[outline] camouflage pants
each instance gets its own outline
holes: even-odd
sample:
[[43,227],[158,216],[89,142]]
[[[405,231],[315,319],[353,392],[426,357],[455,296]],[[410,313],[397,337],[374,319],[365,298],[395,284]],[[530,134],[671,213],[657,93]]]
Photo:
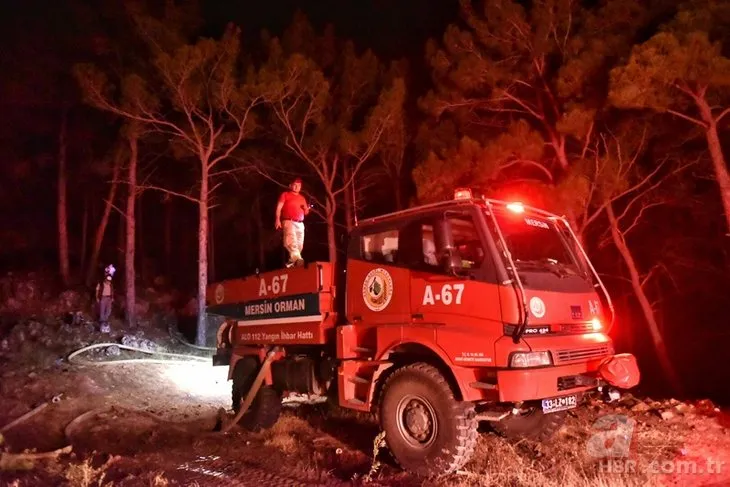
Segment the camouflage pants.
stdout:
[[304,235],[305,231],[303,222],[297,222],[289,220],[282,221],[284,246],[289,254],[289,263],[293,263],[301,259],[302,259],[301,253],[303,249]]

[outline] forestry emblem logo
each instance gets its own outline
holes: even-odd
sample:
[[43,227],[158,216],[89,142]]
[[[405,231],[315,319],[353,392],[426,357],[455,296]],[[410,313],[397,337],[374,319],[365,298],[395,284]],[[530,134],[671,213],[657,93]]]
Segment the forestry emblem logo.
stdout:
[[377,268],[370,271],[367,275],[363,283],[362,292],[365,303],[370,310],[375,311],[380,311],[387,307],[392,297],[393,291],[393,281],[388,271],[382,268]]
[[538,318],[542,318],[545,314],[546,310],[545,303],[538,297],[532,297],[529,303],[530,309],[534,316]]
[[222,284],[218,284],[215,289],[215,296],[214,294],[216,304],[220,304],[223,302],[224,298],[224,288]]

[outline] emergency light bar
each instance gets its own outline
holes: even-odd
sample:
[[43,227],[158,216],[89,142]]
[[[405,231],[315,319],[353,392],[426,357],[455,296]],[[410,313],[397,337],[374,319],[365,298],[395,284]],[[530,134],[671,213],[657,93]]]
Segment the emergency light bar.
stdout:
[[461,200],[472,199],[472,193],[471,189],[467,188],[459,188],[455,190],[454,195],[454,200]]
[[518,213],[524,213],[524,207],[522,203],[520,202],[514,202],[506,204],[506,208],[513,212]]

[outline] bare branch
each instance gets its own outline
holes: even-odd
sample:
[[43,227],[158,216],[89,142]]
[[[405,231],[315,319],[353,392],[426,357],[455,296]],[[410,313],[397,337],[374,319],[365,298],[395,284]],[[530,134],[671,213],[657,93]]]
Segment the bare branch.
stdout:
[[686,83],[673,83],[674,87],[693,99],[693,101],[698,101],[698,95],[687,86]]
[[[669,173],[660,178],[648,187],[642,190],[639,194],[635,195],[627,205],[622,213],[616,218],[620,222],[629,212],[635,203],[642,197],[655,189],[663,183],[668,178],[681,172],[695,164],[696,161],[687,162],[682,164]],[[667,160],[666,157],[660,164],[655,171],[621,195],[625,195],[629,192],[638,190],[648,179],[666,164]],[[613,201],[618,200],[615,197]],[[665,201],[659,204],[667,203]]]
[[218,170],[214,172],[210,172],[208,176],[212,178],[220,176],[237,174],[243,172],[245,172],[251,169],[251,166],[247,166],[245,167],[239,167],[231,169],[223,170]]
[[589,128],[581,155],[581,159],[585,159],[586,154],[592,137],[592,133],[594,128],[594,121],[592,120]]
[[677,111],[670,109],[668,109],[667,112],[677,116],[693,123],[701,127],[705,128],[706,124],[702,121],[681,113]]
[[[232,153],[235,150],[239,147],[246,134],[245,126],[251,110],[258,104],[259,99],[257,98],[249,104],[240,120],[234,118],[238,127],[238,132],[235,140],[226,150],[223,154],[210,161],[208,167],[209,169],[213,167],[219,162],[228,158]],[[221,132],[224,127],[221,127]]]
[[349,188],[363,164],[367,161],[378,144],[383,131],[387,123],[388,119],[388,118],[382,121],[372,139],[369,143],[363,154],[357,156],[357,161],[352,169],[350,176],[339,189],[333,192],[333,196],[335,196]]
[[[335,153],[332,158],[332,166],[330,171],[329,169],[329,178],[327,187],[331,189],[334,185],[336,176],[338,173],[339,158],[339,154]],[[323,164],[326,165],[326,160],[327,159],[323,160]]]
[[[620,199],[629,194],[637,191],[641,188],[653,178],[664,166],[668,159],[664,159],[652,171],[641,180],[620,193],[610,198],[612,202],[618,201]],[[645,191],[644,190],[643,195],[657,185],[655,184]],[[622,216],[626,213],[624,212]]]
[[199,199],[189,195],[173,191],[168,189],[153,185],[144,185],[144,189],[159,191],[164,193],[182,198],[197,204],[201,203]]
[[520,106],[526,110],[530,114],[537,119],[544,122],[544,115],[540,114],[532,107],[530,105],[511,94],[506,90],[501,90],[502,95]]
[[[648,203],[642,206],[638,213],[634,218],[632,223],[626,229],[622,231],[624,235],[628,234],[631,230],[637,226],[643,215],[648,209],[664,205],[667,202],[663,201]],[[620,223],[621,219],[626,213],[626,209],[619,218],[618,216],[616,221]],[[632,200],[632,203],[638,199],[640,195],[637,195],[636,199]],[[660,181],[657,185],[661,183]],[[629,205],[627,205],[628,210]]]
[[105,198],[104,200],[109,206],[115,210],[116,210],[126,221],[127,217],[126,211],[125,211],[121,209],[112,202]]
[[323,182],[328,180],[317,163],[308,155],[292,127],[291,120],[287,115],[288,112],[280,99],[279,102],[274,105],[274,112],[282,124],[289,135],[286,137],[285,144],[286,147],[303,160],[314,170]]
[[214,185],[208,191],[208,195],[211,195],[223,184],[219,182]]
[[195,142],[184,130],[177,125],[168,121],[161,117],[156,115],[140,106],[136,106],[141,111],[141,115],[123,109],[118,106],[113,104],[94,86],[88,86],[91,96],[99,107],[116,115],[145,124],[153,125],[158,128],[167,128],[173,134],[193,145]]
[[619,276],[611,274],[599,273],[599,276],[603,278],[609,278],[623,281],[628,283],[632,283],[630,279],[623,276]]
[[506,169],[515,165],[524,165],[538,169],[541,172],[547,177],[548,181],[553,182],[553,176],[551,172],[547,168],[541,164],[535,161],[523,159],[516,159],[518,160],[511,161],[506,164],[502,165],[498,170],[501,171]]
[[723,112],[722,111],[715,120],[715,123],[719,123],[726,115],[730,113],[730,108],[726,108]]

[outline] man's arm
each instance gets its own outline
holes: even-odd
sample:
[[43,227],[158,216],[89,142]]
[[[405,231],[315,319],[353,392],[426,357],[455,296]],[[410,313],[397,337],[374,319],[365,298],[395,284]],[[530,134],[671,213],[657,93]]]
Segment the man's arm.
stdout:
[[277,229],[281,228],[281,213],[284,203],[284,194],[283,192],[278,201],[275,212],[275,229]]
[[309,214],[310,210],[310,207],[306,199],[307,198],[302,197],[302,199],[304,203],[303,207],[305,216]]

